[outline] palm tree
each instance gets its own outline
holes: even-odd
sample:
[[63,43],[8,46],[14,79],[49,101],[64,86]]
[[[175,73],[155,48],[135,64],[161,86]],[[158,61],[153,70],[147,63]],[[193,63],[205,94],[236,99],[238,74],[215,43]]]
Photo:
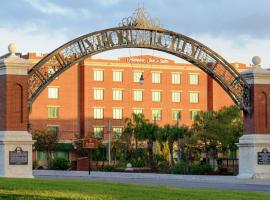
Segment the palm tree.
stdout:
[[187,131],[188,131],[188,127],[184,126],[177,127],[179,126],[175,125],[173,126],[169,125],[165,125],[163,129],[163,137],[164,141],[166,139],[168,143],[170,155],[170,163],[174,165],[173,152],[175,142],[177,142],[182,138],[183,138]]

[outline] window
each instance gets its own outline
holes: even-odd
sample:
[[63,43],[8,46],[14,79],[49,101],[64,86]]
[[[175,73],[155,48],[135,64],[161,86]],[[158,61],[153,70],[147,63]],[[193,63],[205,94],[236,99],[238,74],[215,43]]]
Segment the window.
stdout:
[[140,82],[140,78],[143,72],[141,71],[136,71],[133,73],[134,77],[134,82],[136,83]]
[[103,89],[99,89],[95,88],[94,91],[94,100],[103,100]]
[[133,93],[133,100],[136,101],[143,101],[143,91],[141,90],[134,90]]
[[120,101],[122,100],[122,90],[120,89],[113,89],[113,100]]
[[103,119],[103,115],[104,117],[103,112],[103,108],[94,108],[94,119]]
[[113,137],[116,138],[120,138],[121,135],[123,130],[122,127],[113,127]]
[[179,91],[172,91],[172,102],[180,102],[181,100],[181,92]]
[[104,128],[102,127],[94,127],[94,137],[97,138],[103,138],[104,132]]
[[48,118],[51,119],[58,118],[59,116],[59,106],[48,106]]
[[49,132],[56,133],[58,136],[59,132],[59,126],[49,125],[48,124],[47,131]]
[[181,110],[172,110],[172,120],[176,120],[181,119]]
[[69,152],[63,151],[57,151],[56,153],[56,157],[59,158],[66,158],[64,159],[69,160]]
[[161,101],[161,91],[152,91],[152,100],[153,102],[157,102]]
[[198,103],[199,101],[199,93],[197,92],[191,92],[189,93],[190,97],[190,103]]
[[196,116],[198,115],[199,110],[190,110],[190,120],[193,120],[194,121]]
[[198,85],[199,81],[199,77],[198,74],[190,74],[189,76],[190,80],[190,84],[193,85]]
[[37,151],[37,160],[42,161],[43,161],[47,160],[47,156],[45,152],[39,151]]
[[162,114],[160,109],[152,109],[152,120],[161,120],[162,116],[161,117]]
[[58,97],[58,87],[48,87],[48,98],[51,99],[57,99]]
[[94,81],[103,81],[103,70],[94,70]]
[[122,82],[122,71],[113,71],[113,82]]
[[171,76],[172,74],[171,78],[172,76],[172,84],[180,84],[181,82],[181,77],[180,73],[172,73]]
[[161,73],[159,72],[152,72],[152,83],[160,83],[161,81]]
[[133,111],[134,114],[143,114],[143,109],[141,108],[134,108]]
[[122,108],[113,108],[113,119],[122,119]]

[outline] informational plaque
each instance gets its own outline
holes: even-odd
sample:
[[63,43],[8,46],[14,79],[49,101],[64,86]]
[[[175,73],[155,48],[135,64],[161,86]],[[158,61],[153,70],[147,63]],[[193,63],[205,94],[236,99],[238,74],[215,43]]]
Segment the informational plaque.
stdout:
[[9,165],[28,165],[28,151],[23,151],[21,147],[15,147],[17,148],[13,151],[9,151]]
[[257,153],[258,156],[257,157],[258,161],[257,159],[258,165],[270,165],[270,153],[269,153],[267,148],[263,148],[262,151]]

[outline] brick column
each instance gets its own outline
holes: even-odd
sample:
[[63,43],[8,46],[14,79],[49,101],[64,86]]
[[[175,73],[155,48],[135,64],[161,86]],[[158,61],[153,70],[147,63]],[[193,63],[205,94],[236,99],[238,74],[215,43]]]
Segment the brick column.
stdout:
[[262,152],[263,149],[266,148],[270,151],[270,70],[263,69],[259,66],[260,62],[259,57],[254,57],[253,60],[255,67],[251,70],[242,73],[243,76],[250,85],[251,87],[251,111],[248,113],[244,113],[244,135],[240,138],[238,146],[239,146],[239,173],[238,177],[243,178],[270,178],[270,164],[262,163],[258,162],[258,152]]
[[[27,71],[31,63],[27,60],[21,58],[15,55],[16,45],[12,43],[9,47],[10,55],[0,61],[0,177],[32,177],[32,145],[33,143],[31,134],[29,134],[27,130],[28,122],[28,111],[27,107],[28,89],[28,76]],[[23,154],[24,160],[20,160],[21,155]]]

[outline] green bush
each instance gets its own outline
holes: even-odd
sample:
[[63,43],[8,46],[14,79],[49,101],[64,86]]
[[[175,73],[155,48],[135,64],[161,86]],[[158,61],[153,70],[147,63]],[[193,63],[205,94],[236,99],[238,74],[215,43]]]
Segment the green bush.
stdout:
[[172,166],[171,171],[174,174],[185,174],[198,175],[202,175],[206,173],[213,172],[213,168],[209,165],[205,164],[193,164],[189,165],[185,163],[176,163],[176,164]]
[[56,158],[49,160],[48,164],[48,168],[54,170],[67,170],[70,166],[70,162],[65,158],[60,157]]
[[157,166],[157,170],[160,172],[166,173],[170,173],[171,167],[169,163],[165,161],[161,162],[159,162]]
[[133,149],[127,152],[126,163],[131,163],[133,167],[145,167],[147,164],[148,159],[147,156],[147,151],[144,149]]
[[188,164],[181,162],[179,163],[174,164],[171,168],[171,172],[174,174],[188,174]]
[[32,169],[36,169],[38,166],[38,164],[36,160],[33,160],[32,165]]
[[105,168],[102,169],[102,171],[111,172],[116,168],[112,165],[107,165],[103,167]]

